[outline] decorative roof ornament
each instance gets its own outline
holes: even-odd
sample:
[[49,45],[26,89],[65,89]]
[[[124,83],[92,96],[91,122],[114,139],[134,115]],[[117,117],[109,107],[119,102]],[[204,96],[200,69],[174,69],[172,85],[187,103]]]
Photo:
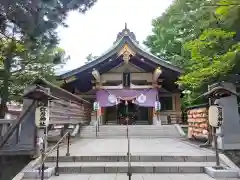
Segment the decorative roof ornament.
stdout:
[[127,51],[126,50],[123,54],[123,58],[124,62],[128,63],[130,59],[130,53]]
[[136,39],[136,37],[134,33],[130,31],[127,27],[127,23],[125,23],[125,27],[122,31],[118,33],[116,41],[114,43],[121,39],[121,38],[125,36],[129,36],[131,38],[139,44],[139,43]]
[[126,64],[128,64],[129,60],[130,60],[130,56],[135,56],[136,53],[126,44],[125,44],[122,49],[118,52],[118,56],[123,55],[123,59]]

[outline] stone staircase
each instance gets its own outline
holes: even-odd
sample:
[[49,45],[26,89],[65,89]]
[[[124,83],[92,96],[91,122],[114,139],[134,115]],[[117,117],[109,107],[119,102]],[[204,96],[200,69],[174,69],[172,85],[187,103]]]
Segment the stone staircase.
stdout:
[[[204,173],[204,167],[211,166],[215,165],[215,156],[157,156],[147,155],[149,156],[131,156],[131,173],[147,173],[149,174],[154,173]],[[91,174],[116,173],[128,173],[128,167],[127,156],[73,156],[65,157],[61,156],[59,160],[60,160],[59,165],[59,170],[60,174],[70,174],[87,173]],[[56,157],[49,157],[47,160],[47,167],[54,167],[55,165]]]
[[[152,125],[130,125],[128,126],[129,130],[129,136],[132,138],[176,138],[181,137],[179,132],[175,126],[173,125],[164,125],[160,126]],[[126,138],[127,134],[127,126],[125,125],[102,125],[99,127],[99,131],[97,134],[97,138]],[[96,138],[96,127],[94,126],[83,126],[80,131],[80,137],[83,138]]]
[[[149,125],[149,122],[146,120],[137,120],[136,123],[136,125]],[[107,120],[107,125],[117,125],[116,120],[109,120],[108,122]]]
[[136,123],[136,125],[149,125],[149,122],[146,120],[137,120]]

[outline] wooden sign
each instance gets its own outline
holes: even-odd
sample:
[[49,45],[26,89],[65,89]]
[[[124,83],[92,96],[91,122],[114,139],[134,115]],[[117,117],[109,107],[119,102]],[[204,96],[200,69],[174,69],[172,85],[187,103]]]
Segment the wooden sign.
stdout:
[[48,101],[44,102],[39,102],[35,112],[35,123],[37,127],[41,129],[46,128],[49,124],[49,112],[50,114],[49,110]]

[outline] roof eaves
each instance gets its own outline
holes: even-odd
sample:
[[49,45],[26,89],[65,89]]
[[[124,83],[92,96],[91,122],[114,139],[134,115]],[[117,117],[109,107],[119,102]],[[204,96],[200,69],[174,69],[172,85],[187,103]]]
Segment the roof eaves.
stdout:
[[120,44],[124,37],[121,38],[121,39],[114,43],[114,45],[104,53],[100,56],[94,60],[80,67],[67,72],[60,75],[59,76],[60,80],[61,79],[67,78],[76,74],[83,71],[96,65],[102,62],[107,58],[113,55],[116,52],[113,50],[117,49],[118,45]]
[[130,37],[129,38],[130,40],[136,48],[140,50],[140,52],[143,52],[139,54],[142,55],[147,55],[149,59],[160,65],[161,65],[170,69],[176,71],[180,73],[183,73],[183,70],[176,66],[164,60],[163,60],[160,58],[145,50],[137,43]]
[[34,80],[32,84],[43,84],[50,88],[50,89],[52,88],[62,92],[68,95],[69,96],[73,97],[74,99],[78,101],[82,101],[90,104],[90,102],[88,102],[88,101],[77,96],[73,94],[62,88],[61,88],[58,86],[50,82],[45,79],[39,78],[41,79],[36,79],[35,82]]

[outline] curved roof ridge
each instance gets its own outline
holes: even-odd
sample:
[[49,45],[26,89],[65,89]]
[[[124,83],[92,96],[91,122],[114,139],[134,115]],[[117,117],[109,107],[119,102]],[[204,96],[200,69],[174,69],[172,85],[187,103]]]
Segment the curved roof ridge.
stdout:
[[82,66],[73,70],[71,70],[60,75],[59,77],[64,79],[72,76],[76,74],[77,73],[84,71],[106,60],[110,57],[117,53],[117,52],[123,45],[127,43],[131,46],[132,45],[135,50],[136,50],[138,54],[161,66],[163,66],[174,71],[181,73],[184,71],[179,68],[179,67],[159,57],[158,57],[142,47],[136,39],[136,38],[135,34],[128,29],[126,25],[125,24],[125,28],[118,34],[117,39],[112,46],[98,57],[97,58]]
[[143,47],[137,43],[135,43],[135,41],[130,37],[129,37],[134,45],[144,52],[161,61],[168,64],[168,65],[173,66],[176,68],[180,69],[178,70],[182,72],[182,71],[177,65],[173,64],[172,63],[157,56],[153,54],[147,50],[143,49]]

